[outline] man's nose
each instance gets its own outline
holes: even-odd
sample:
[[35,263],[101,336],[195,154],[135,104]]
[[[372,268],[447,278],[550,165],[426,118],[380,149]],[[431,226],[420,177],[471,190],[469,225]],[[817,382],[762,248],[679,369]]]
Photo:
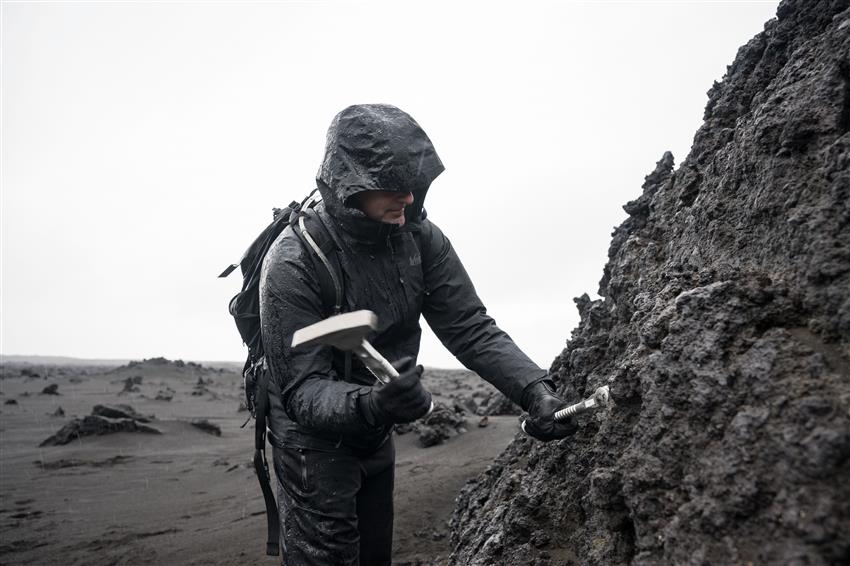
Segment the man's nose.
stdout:
[[414,198],[413,193],[408,191],[409,192],[401,193],[399,196],[400,201],[404,203],[406,207],[414,202]]

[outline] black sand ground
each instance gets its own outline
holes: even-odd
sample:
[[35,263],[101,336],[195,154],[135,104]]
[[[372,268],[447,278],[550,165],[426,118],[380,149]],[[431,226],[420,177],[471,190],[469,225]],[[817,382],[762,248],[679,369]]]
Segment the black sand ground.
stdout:
[[[159,360],[121,367],[27,366],[4,364],[0,393],[0,564],[74,565],[129,564],[181,565],[185,564],[254,565],[278,564],[276,559],[265,557],[265,520],[263,503],[250,460],[253,453],[253,428],[239,428],[249,413],[240,410],[241,380],[234,367],[218,369]],[[439,445],[422,449],[414,432],[397,437],[397,465],[395,555],[397,564],[443,563],[450,552],[448,524],[456,496],[466,481],[484,470],[517,432],[516,417],[488,417],[488,427],[477,427],[480,417],[468,415],[469,426]],[[114,407],[128,404],[139,414],[156,416],[146,424],[162,434],[127,432],[78,438],[63,446],[38,446],[68,423],[91,414],[95,405]],[[424,382],[442,404],[451,405],[459,399],[484,399],[493,389],[469,372],[429,370]],[[221,430],[220,437],[192,424],[201,420]],[[56,394],[41,394],[46,386],[56,384]],[[100,415],[123,416],[100,408]]]

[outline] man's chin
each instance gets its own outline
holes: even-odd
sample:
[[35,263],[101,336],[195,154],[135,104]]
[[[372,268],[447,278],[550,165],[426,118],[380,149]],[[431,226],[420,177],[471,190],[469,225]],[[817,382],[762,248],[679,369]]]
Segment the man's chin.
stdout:
[[399,226],[403,226],[406,220],[403,210],[400,214],[396,215],[389,215],[385,217],[384,221],[385,223],[394,224]]

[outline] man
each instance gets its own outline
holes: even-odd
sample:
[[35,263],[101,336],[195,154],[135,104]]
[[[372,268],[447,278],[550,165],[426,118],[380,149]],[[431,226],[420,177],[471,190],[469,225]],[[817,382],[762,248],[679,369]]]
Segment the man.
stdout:
[[369,309],[377,314],[379,327],[370,341],[387,359],[396,360],[400,378],[380,388],[363,364],[328,346],[291,349],[293,332],[329,316],[321,294],[319,264],[293,228],[287,228],[271,247],[264,261],[260,292],[262,335],[270,374],[270,425],[282,525],[281,544],[284,565],[387,565],[391,564],[394,449],[391,435],[393,424],[411,422],[427,414],[431,399],[421,383],[422,366],[415,365],[421,334],[419,319],[422,314],[441,341],[459,360],[529,412],[526,431],[542,441],[563,438],[574,430],[572,423],[555,423],[551,415],[565,403],[551,391],[546,372],[531,361],[488,315],[449,240],[427,218],[423,206],[430,184],[444,169],[427,135],[409,115],[390,105],[354,105],[340,112],[329,128],[324,159],[316,181],[323,200],[316,210],[337,248],[346,311]]

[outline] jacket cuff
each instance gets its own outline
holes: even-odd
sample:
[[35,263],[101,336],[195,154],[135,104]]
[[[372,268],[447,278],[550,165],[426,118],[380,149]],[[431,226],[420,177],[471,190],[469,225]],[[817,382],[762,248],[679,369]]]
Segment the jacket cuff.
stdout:
[[554,391],[554,381],[547,375],[534,380],[524,387],[521,394],[520,403],[518,403],[523,410],[527,412],[531,403],[531,400],[536,396],[538,391],[545,385],[548,385],[550,391]]
[[356,411],[366,426],[375,429],[379,429],[385,425],[382,419],[383,416],[373,402],[371,388],[364,388],[358,392],[356,400]]

